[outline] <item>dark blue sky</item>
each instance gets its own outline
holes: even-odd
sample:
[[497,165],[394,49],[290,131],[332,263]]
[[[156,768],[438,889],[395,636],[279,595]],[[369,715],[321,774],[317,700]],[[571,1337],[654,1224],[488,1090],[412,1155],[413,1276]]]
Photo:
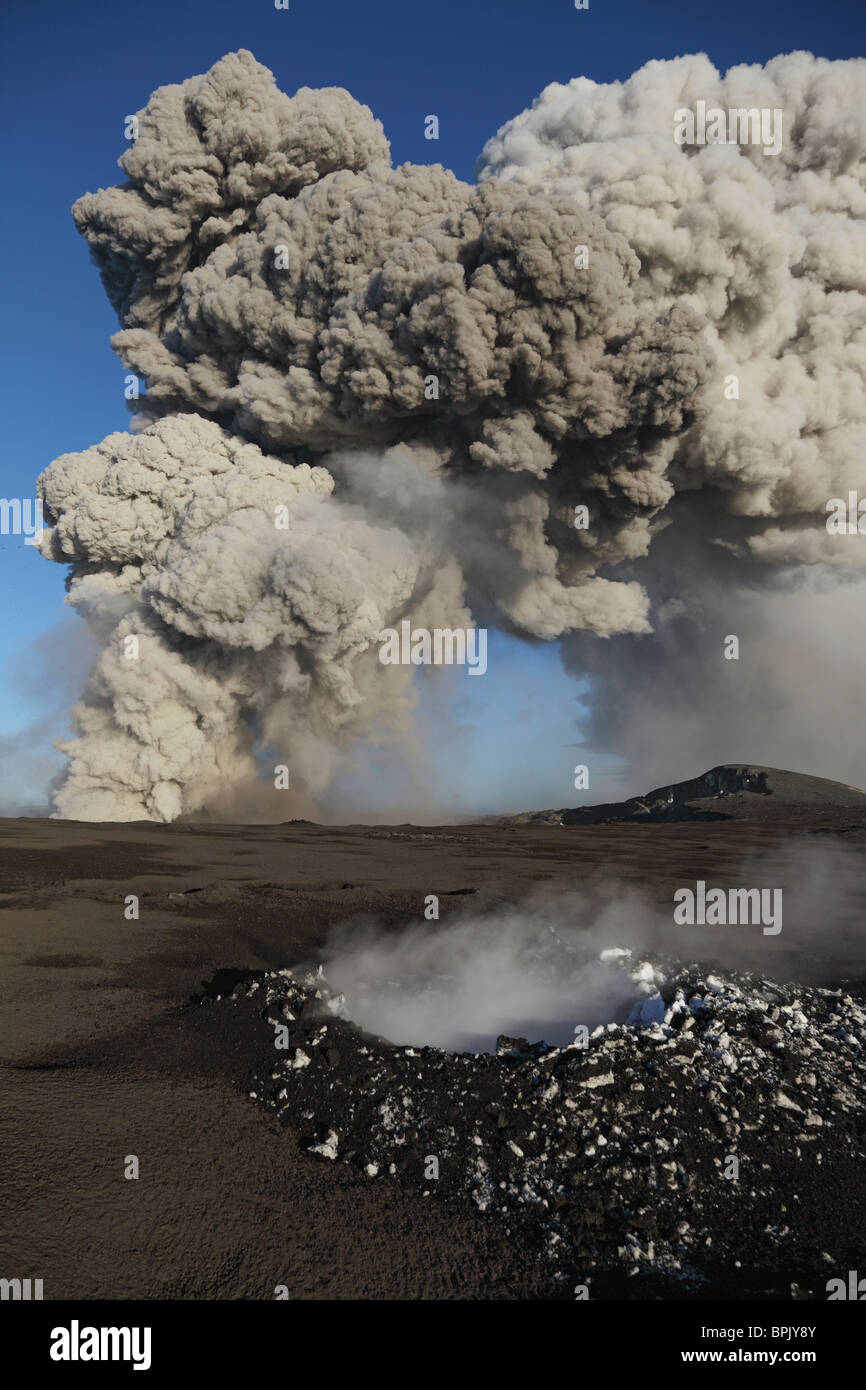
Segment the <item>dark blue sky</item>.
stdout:
[[[292,0],[288,11],[277,11],[271,0],[152,0],[127,6],[103,0],[4,0],[2,12],[2,263],[6,271],[2,377],[5,446],[0,496],[32,496],[35,476],[55,455],[85,447],[126,424],[122,368],[107,342],[117,325],[68,211],[81,192],[120,181],[116,161],[123,150],[123,117],[143,106],[154,87],[202,72],[228,50],[249,47],[289,94],[301,86],[344,85],[382,120],[396,162],[438,160],[469,180],[483,143],[504,121],[528,105],[547,83],[583,74],[599,81],[623,79],[647,60],[704,50],[720,68],[801,48],[831,58],[862,55],[866,22],[864,0],[737,0],[688,6],[673,0],[590,0],[589,11],[575,11],[572,0],[438,0],[427,5],[409,0]],[[5,601],[0,636],[0,737],[30,723],[35,701],[29,642],[62,620],[63,574],[14,537],[0,537],[0,589]],[[554,651],[526,658],[527,677],[559,690],[563,740],[573,733],[575,688],[560,676]],[[502,685],[486,680],[472,702],[494,701],[506,723],[518,708]],[[440,139],[435,146],[423,138],[423,117],[431,111],[440,117]],[[41,656],[51,685],[51,637]],[[55,675],[64,661],[58,644]]]

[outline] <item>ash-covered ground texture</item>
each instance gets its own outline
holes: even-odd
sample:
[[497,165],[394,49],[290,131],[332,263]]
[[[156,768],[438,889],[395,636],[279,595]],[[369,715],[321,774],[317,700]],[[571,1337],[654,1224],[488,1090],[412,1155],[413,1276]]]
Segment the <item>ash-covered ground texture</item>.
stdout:
[[556,1289],[572,1296],[659,1297],[826,1298],[826,1283],[839,1270],[864,1267],[864,1162],[866,1144],[866,1008],[845,991],[786,986],[744,974],[719,976],[644,961],[633,973],[644,994],[627,1023],[600,1026],[583,1042],[562,1048],[501,1035],[495,1055],[395,1046],[369,1036],[338,1014],[344,1007],[321,976],[272,971],[240,983],[223,1007],[251,1001],[275,1035],[275,1066],[256,1080],[250,1097],[285,1118],[303,1149],[321,1160],[349,1163],[373,1183],[397,1183],[434,1200],[470,1204],[510,1234],[518,1227]]
[[[866,812],[862,792],[769,770],[767,788],[710,799],[726,819],[571,825],[370,826],[83,823],[25,818],[0,822],[0,1248],[4,1277],[43,1278],[46,1298],[272,1299],[281,1285],[293,1300],[571,1300],[580,1284],[592,1299],[826,1298],[828,1281],[866,1270],[863,1047],[866,992]],[[622,920],[591,947],[634,947],[609,968],[623,972],[640,1015],[589,1037],[587,1048],[538,1046],[538,1036],[463,1056],[398,1038],[399,1046],[364,1034],[352,1020],[352,997],[331,1013],[319,961],[331,972],[334,933],[370,919],[389,942],[413,926],[431,934],[501,919],[540,892],[576,894],[579,904],[633,902],[663,924],[653,940],[616,942]],[[774,938],[755,926],[671,931],[672,893],[696,883],[784,888],[784,930]],[[426,894],[439,894],[440,922],[422,922]],[[123,1177],[128,1154],[140,1158],[139,1180]],[[288,1047],[278,1048],[274,1018],[288,1026]],[[124,916],[128,895],[139,897],[139,919]],[[739,1158],[739,1177],[725,1177],[728,1155]]]

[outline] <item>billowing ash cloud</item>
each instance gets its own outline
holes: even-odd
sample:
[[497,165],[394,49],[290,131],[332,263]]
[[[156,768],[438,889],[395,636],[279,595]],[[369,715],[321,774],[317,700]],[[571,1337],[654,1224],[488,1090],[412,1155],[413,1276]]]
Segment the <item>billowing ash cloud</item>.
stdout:
[[[678,487],[711,485],[724,491],[724,507],[741,516],[790,518],[823,512],[828,499],[863,482],[866,412],[866,60],[831,62],[800,52],[719,74],[704,54],[645,65],[626,82],[600,86],[584,78],[546,88],[531,109],[512,119],[485,147],[479,175],[571,202],[626,238],[642,264],[634,296],[655,315],[685,302],[709,321],[716,366],[704,397],[706,413],[681,445],[672,475]],[[762,144],[681,146],[674,142],[674,114],[701,101],[709,108],[781,111],[782,140],[779,154],[765,153]],[[758,554],[799,559],[798,547],[772,527],[749,545]],[[724,380],[731,373],[739,378],[739,399],[725,399]],[[836,558],[828,543],[823,558]]]
[[[716,367],[701,395],[701,419],[682,436],[668,474],[678,493],[649,555],[620,569],[651,592],[654,637],[600,644],[588,633],[567,638],[563,650],[566,667],[592,679],[588,740],[619,753],[633,789],[709,763],[750,756],[851,781],[866,778],[866,754],[853,751],[843,732],[857,718],[866,672],[851,617],[866,604],[866,586],[850,582],[866,565],[863,537],[830,535],[825,524],[827,500],[866,488],[866,60],[831,62],[800,52],[719,74],[704,54],[648,64],[623,83],[600,85],[585,79],[552,85],[487,143],[479,175],[569,200],[626,237],[642,264],[634,296],[657,315],[674,303],[690,305],[706,319]],[[678,146],[672,137],[677,110],[696,110],[698,101],[725,111],[781,111],[782,146],[775,156],[758,144]],[[805,565],[816,567],[809,597],[783,595]],[[743,657],[738,664],[721,659],[724,635],[740,634]],[[725,388],[736,376],[738,399]]]
[[[682,493],[695,494],[700,517],[728,516],[723,543],[762,568],[824,558],[815,515],[861,471],[865,392],[863,194],[854,98],[864,64],[819,62],[802,53],[720,78],[703,57],[647,65],[625,85],[552,87],[487,146],[476,188],[438,166],[392,166],[380,123],[340,88],[282,95],[269,72],[243,50],[184,83],[159,89],[139,115],[139,137],[120,161],[128,183],[81,198],[73,210],[123,327],[112,341],[127,367],[148,380],[133,430],[54,462],[39,482],[49,522],[44,553],[71,566],[70,598],[105,644],[80,706],[57,811],[84,819],[173,818],[199,809],[255,771],[254,749],[271,748],[314,793],[328,784],[339,749],[360,732],[410,721],[412,694],[405,671],[378,665],[376,634],[404,617],[426,627],[494,623],[529,638],[650,633],[652,621],[638,566]],[[696,97],[726,105],[784,107],[785,139],[778,158],[748,148],[677,147],[672,112]],[[739,374],[740,400],[725,400],[724,378]],[[589,529],[573,527],[576,505],[589,508]],[[139,639],[139,661],[126,656],[129,636]],[[277,508],[287,508],[289,529],[274,526]]]

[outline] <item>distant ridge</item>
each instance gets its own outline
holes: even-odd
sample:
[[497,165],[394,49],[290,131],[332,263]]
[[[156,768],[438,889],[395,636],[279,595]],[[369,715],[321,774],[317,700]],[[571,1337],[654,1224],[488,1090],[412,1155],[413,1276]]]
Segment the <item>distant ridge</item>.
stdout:
[[479,823],[491,825],[569,825],[760,819],[776,819],[780,814],[794,820],[822,819],[823,812],[846,807],[866,815],[866,791],[831,780],[758,765],[720,764],[696,778],[669,784],[621,802],[486,817]]

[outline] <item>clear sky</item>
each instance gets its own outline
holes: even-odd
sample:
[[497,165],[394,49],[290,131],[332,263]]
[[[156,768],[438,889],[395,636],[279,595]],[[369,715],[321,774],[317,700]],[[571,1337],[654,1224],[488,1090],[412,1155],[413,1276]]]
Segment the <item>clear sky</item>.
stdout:
[[[80,193],[118,182],[124,117],[142,107],[154,88],[204,71],[228,50],[249,47],[289,94],[301,86],[343,85],[382,120],[396,162],[436,159],[469,180],[484,141],[550,83],[583,74],[601,82],[624,78],[647,60],[703,50],[720,69],[801,48],[832,59],[863,54],[866,10],[862,0],[741,0],[685,5],[679,0],[591,0],[588,11],[576,11],[572,0],[414,0],[292,0],[286,12],[267,0],[150,0],[135,6],[103,0],[2,0],[2,263],[5,271],[2,388],[5,428],[0,497],[32,497],[36,475],[56,456],[91,444],[127,424],[122,367],[107,343],[117,324],[68,210]],[[0,757],[9,757],[0,805],[8,814],[10,794],[34,804],[52,764],[51,734],[87,653],[82,624],[63,607],[63,569],[44,561],[18,537],[0,535]],[[526,804],[564,805],[569,801],[581,690],[561,673],[555,648],[527,648],[504,640],[497,646],[502,679],[463,680],[455,712],[467,733],[445,776],[486,786],[489,807],[511,806],[509,767],[530,768],[521,785]],[[424,140],[423,120],[432,111],[441,119],[438,145]],[[537,716],[539,691],[543,693],[542,737]]]

